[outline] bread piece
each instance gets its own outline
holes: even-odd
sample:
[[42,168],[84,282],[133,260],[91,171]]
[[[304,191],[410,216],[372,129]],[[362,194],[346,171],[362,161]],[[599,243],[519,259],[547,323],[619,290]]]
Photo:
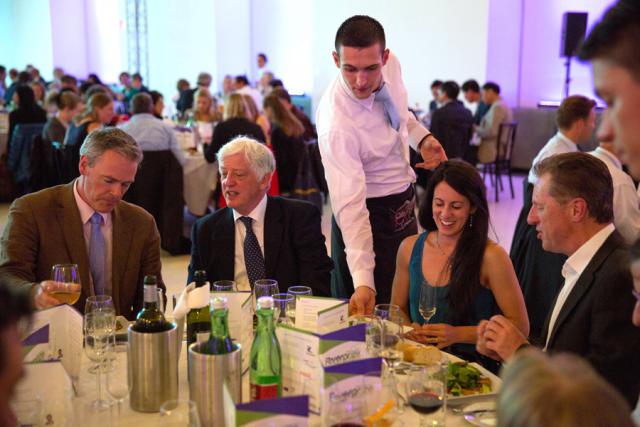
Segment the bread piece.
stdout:
[[413,358],[412,363],[420,365],[428,365],[440,363],[442,359],[442,353],[437,347],[433,346],[426,346],[422,347],[417,347],[413,352]]

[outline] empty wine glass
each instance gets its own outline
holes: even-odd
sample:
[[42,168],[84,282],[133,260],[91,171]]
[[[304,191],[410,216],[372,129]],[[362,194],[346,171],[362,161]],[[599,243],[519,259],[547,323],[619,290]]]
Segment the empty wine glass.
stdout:
[[[392,425],[400,413],[397,409],[397,400],[395,380],[393,376],[387,376],[383,378],[380,371],[376,371],[367,373],[362,376],[362,392],[364,397],[365,411],[365,424],[370,425]],[[372,417],[379,418],[372,421]]]
[[[108,295],[98,295],[94,296],[91,296],[86,299],[85,306],[85,315],[95,313],[93,312],[101,313],[103,317],[112,319],[113,323],[113,328],[111,333],[115,332],[115,309],[113,303],[112,297]],[[89,373],[96,373],[97,365],[94,365],[89,368]]]
[[393,374],[395,362],[402,358],[402,351],[396,347],[403,335],[402,319],[399,306],[392,304],[377,304],[374,309],[374,315],[380,319],[380,356],[384,358]]
[[112,399],[116,402],[118,409],[118,416],[121,416],[121,405],[131,391],[131,385],[128,374],[127,365],[127,347],[126,343],[117,343],[114,338],[110,343],[107,355],[106,373],[107,379],[107,390]]
[[255,281],[253,290],[255,295],[256,300],[263,296],[272,296],[279,292],[278,283],[276,280],[268,279],[261,279]]
[[76,303],[80,297],[81,291],[80,278],[77,264],[55,264],[52,268],[52,275],[51,279],[64,285],[64,287],[59,288],[49,293],[57,300],[62,304],[67,304],[72,305]]
[[276,323],[292,324],[290,316],[293,311],[294,317],[295,315],[294,309],[295,300],[294,296],[288,293],[278,293],[273,295],[274,305],[274,318],[276,319]]
[[171,400],[162,404],[160,411],[161,422],[160,425],[170,427],[200,427],[200,420],[195,402],[188,400]]
[[231,280],[220,280],[214,282],[212,288],[212,292],[233,292],[237,291],[235,282]]
[[295,324],[295,314],[297,298],[299,296],[312,296],[312,291],[311,287],[298,285],[296,286],[292,286],[287,289],[287,293],[292,294],[294,297],[293,304],[291,308],[291,312],[288,316],[294,326]]
[[97,399],[92,402],[92,407],[97,410],[107,409],[110,403],[102,398],[101,379],[102,364],[106,359],[109,345],[114,329],[115,318],[109,311],[105,312],[97,310],[84,315],[84,349],[89,359],[95,363],[96,367],[95,371],[97,384]]
[[436,314],[437,306],[436,304],[437,300],[437,288],[431,285],[427,281],[423,281],[421,287],[419,305],[419,311],[421,315],[424,319],[424,323],[429,323],[430,319]]
[[420,414],[421,422],[420,426],[444,426],[445,421],[446,401],[446,371],[441,363],[424,366],[415,365],[411,367],[410,371],[407,377],[406,388],[406,394],[409,405]]
[[381,337],[381,327],[380,320],[377,316],[371,315],[355,315],[350,318],[350,325],[362,324],[366,324],[365,335],[365,339],[367,351],[370,357],[379,357]]

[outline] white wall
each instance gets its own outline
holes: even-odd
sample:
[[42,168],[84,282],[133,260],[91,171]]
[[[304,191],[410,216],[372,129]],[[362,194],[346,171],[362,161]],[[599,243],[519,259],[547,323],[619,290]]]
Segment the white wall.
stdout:
[[[84,77],[88,74],[87,39],[86,35],[87,33],[85,6],[85,0],[50,0],[50,13],[52,46],[53,66],[61,66],[66,72],[79,77]],[[46,74],[50,74],[49,69]]]

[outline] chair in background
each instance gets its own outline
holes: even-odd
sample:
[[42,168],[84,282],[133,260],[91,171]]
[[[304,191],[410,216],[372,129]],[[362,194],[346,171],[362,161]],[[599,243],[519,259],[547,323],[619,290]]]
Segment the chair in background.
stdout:
[[512,177],[511,161],[518,122],[514,121],[511,122],[504,122],[500,124],[497,139],[497,150],[496,159],[490,163],[483,164],[483,179],[484,181],[488,170],[491,183],[495,190],[495,201],[499,202],[499,192],[503,191],[502,175],[508,175],[512,200],[515,197],[513,188]]
[[183,237],[184,206],[183,191],[183,172],[182,167],[170,150],[145,151],[143,160],[136,175],[136,179],[125,195],[124,199],[145,209],[154,217],[161,237],[161,247],[173,255],[188,253],[190,247],[188,240]]
[[29,182],[32,171],[31,162],[31,151],[35,138],[41,135],[45,123],[27,124],[16,124],[12,137],[6,163],[13,176],[13,178],[18,190],[18,197],[29,192]]

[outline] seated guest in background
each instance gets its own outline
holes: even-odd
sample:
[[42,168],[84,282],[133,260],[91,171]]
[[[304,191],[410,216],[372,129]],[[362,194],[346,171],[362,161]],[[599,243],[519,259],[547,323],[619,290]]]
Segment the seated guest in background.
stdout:
[[40,107],[44,107],[45,94],[46,90],[45,85],[39,81],[31,81],[29,84],[34,93],[34,97],[36,101],[36,102]]
[[482,119],[489,109],[489,105],[485,104],[482,99],[480,87],[476,80],[472,79],[465,81],[461,87],[466,101],[473,104],[477,104],[473,118],[476,125],[480,124]]
[[598,375],[589,364],[577,356],[565,353],[549,357],[538,350],[531,348],[519,352],[505,368],[502,374],[502,383],[497,402],[497,426],[502,427],[545,427],[550,426],[575,427],[600,427],[604,426],[633,427],[629,412],[629,406],[618,392]]
[[48,120],[43,129],[42,134],[43,141],[47,143],[57,142],[62,143],[65,138],[66,131],[74,117],[78,112],[80,105],[80,99],[73,91],[67,90],[60,93],[54,93],[53,100],[56,106],[56,114]]
[[51,293],[66,288],[65,284],[49,280],[52,266],[61,263],[73,263],[78,265],[81,282],[81,297],[73,306],[83,313],[86,298],[91,295],[112,294],[116,313],[132,320],[143,305],[143,278],[150,273],[158,277],[160,287],[164,289],[161,276],[160,239],[153,217],[141,208],[120,200],[135,178],[138,166],[142,160],[142,152],[131,136],[117,128],[105,128],[91,133],[82,145],[79,165],[80,177],[70,183],[53,187],[16,199],[10,207],[7,222],[0,244],[0,281],[25,292],[30,292],[36,307],[42,309],[61,304]]
[[448,158],[464,158],[471,138],[473,133],[473,118],[470,111],[457,99],[459,92],[459,86],[453,81],[445,81],[440,88],[439,104],[442,106],[432,113],[430,130],[443,147]]
[[68,74],[66,74],[61,77],[60,84],[61,90],[65,89],[69,89],[76,93],[77,94],[79,94],[79,89],[77,84],[77,80],[75,76]]
[[504,102],[500,96],[500,87],[495,83],[491,82],[487,82],[482,88],[483,101],[490,106],[487,112],[480,123],[475,129],[476,133],[480,139],[480,143],[477,154],[479,163],[490,163],[495,160],[497,153],[497,138],[500,124],[504,122],[512,121],[512,112],[508,105]]
[[[549,157],[537,163],[533,170],[538,178],[533,191],[533,202],[528,221],[535,226],[544,250],[562,253],[569,257],[562,269],[565,280],[543,329],[540,345],[550,352],[571,352],[583,357],[626,398],[630,405],[636,404],[640,390],[640,359],[637,352],[640,347],[640,331],[629,322],[634,310],[634,300],[629,296],[633,283],[629,268],[628,248],[613,224],[613,188],[611,175],[603,162],[587,153],[565,153]],[[477,350],[481,353],[499,360],[508,360],[520,346],[527,345],[527,337],[508,320],[499,314],[486,321],[482,321],[478,328]]]
[[270,146],[270,141],[271,125],[266,115],[258,109],[258,107],[251,96],[244,94],[242,95],[247,111],[248,119],[260,126],[266,138],[265,142]]
[[275,167],[274,155],[264,144],[249,138],[239,137],[222,147],[217,155],[222,181],[222,190],[228,206],[197,221],[192,231],[192,250],[187,283],[192,282],[194,271],[201,269],[206,270],[209,281],[234,280],[239,290],[250,290],[255,280],[267,278],[277,280],[281,292],[285,292],[291,286],[301,284],[311,287],[315,296],[330,296],[330,275],[333,265],[327,254],[324,237],[321,231],[320,211],[314,206],[305,202],[266,195]]
[[604,162],[608,169],[612,177],[613,187],[613,200],[614,222],[616,229],[622,236],[628,245],[635,243],[638,239],[640,231],[640,200],[636,188],[632,179],[622,168],[621,161],[615,153],[612,142],[600,142],[599,146],[593,151],[588,153],[593,155]]
[[303,139],[304,129],[303,125],[290,111],[285,108],[277,97],[273,96],[268,96],[264,101],[264,110],[267,117],[271,123],[270,143],[273,148],[276,161],[276,168],[278,173],[280,190],[283,195],[288,196],[293,192],[296,177],[301,163],[303,152],[305,148]]
[[131,87],[133,90],[131,93],[131,99],[135,94],[136,93],[143,92],[147,92],[149,91],[147,87],[143,85],[143,79],[140,73],[135,73],[132,75],[131,82]]
[[580,95],[573,95],[564,99],[556,113],[556,124],[560,130],[545,145],[535,157],[527,179],[524,183],[523,204],[515,229],[510,255],[524,296],[531,327],[530,338],[536,341],[541,336],[544,323],[553,304],[554,300],[564,281],[561,271],[567,257],[561,253],[553,253],[544,250],[534,225],[528,224],[527,219],[532,206],[532,197],[533,187],[537,180],[534,168],[539,161],[556,154],[578,151],[578,144],[589,142],[595,128],[595,101]]
[[16,108],[9,113],[9,141],[8,146],[11,146],[11,139],[13,136],[13,132],[17,124],[45,123],[47,120],[46,111],[41,107],[36,102],[33,90],[27,85],[16,86],[12,99]]
[[442,80],[434,80],[431,85],[430,88],[433,99],[429,102],[429,112],[430,116],[439,108],[440,104],[438,101],[439,97],[439,91],[442,84]]
[[171,99],[176,103],[176,107],[177,111],[181,114],[185,113],[188,109],[192,108],[193,104],[193,94],[194,90],[191,89],[188,80],[182,78],[177,81],[176,86],[177,94]]
[[153,116],[163,121],[163,112],[165,107],[163,95],[157,91],[153,90],[148,93],[151,97],[153,105],[153,113],[152,111]]
[[269,84],[275,77],[273,73],[269,71],[265,71],[260,78],[257,86],[260,93],[263,97],[267,96],[270,92],[272,88],[271,88]]
[[6,71],[6,67],[1,65],[0,66],[0,105],[4,105],[4,96],[6,92],[7,88],[5,81],[7,76]]
[[248,95],[252,97],[258,109],[261,110],[263,103],[263,97],[257,89],[251,87],[247,78],[245,75],[237,75],[234,80],[234,87],[235,93],[244,94]]
[[22,332],[24,332],[21,326],[29,320],[33,309],[28,293],[18,293],[3,283],[0,286],[0,425],[7,427],[19,426],[17,420],[10,403],[12,399],[14,390],[24,373],[23,366]]
[[153,103],[150,95],[146,93],[138,93],[132,98],[129,110],[132,115],[131,119],[120,127],[121,129],[131,136],[139,146],[142,151],[153,151],[170,150],[174,155],[180,164],[184,166],[186,160],[183,153],[178,144],[173,128],[162,121],[153,116]]
[[[5,93],[4,98],[5,96],[5,103],[8,105],[13,102],[15,103],[13,96],[14,96],[16,89],[20,86],[28,86],[31,79],[30,73],[26,71],[22,71],[17,73],[17,77],[14,81],[12,78],[12,82]],[[11,72],[10,75],[11,78]]]
[[190,113],[193,121],[198,131],[198,135],[202,143],[206,145],[210,145],[215,123],[219,122],[221,118],[219,113],[209,90],[205,88],[200,88],[194,93],[195,103],[194,108]]
[[219,98],[225,103],[230,95],[233,93],[234,87],[233,89],[234,83],[233,76],[229,75],[225,75],[222,82],[221,88],[222,88],[219,94]]
[[205,158],[209,163],[213,163],[216,159],[216,155],[222,146],[239,136],[247,136],[252,138],[261,142],[265,142],[265,136],[260,126],[253,122],[248,117],[248,111],[242,95],[238,94],[231,94],[225,104],[224,113],[224,120],[215,127],[211,144],[205,148]]
[[315,127],[307,115],[299,108],[292,104],[290,94],[283,88],[276,88],[271,91],[270,95],[277,97],[286,109],[292,113],[303,125],[304,129],[303,139],[306,141],[317,139],[317,133]]
[[[405,324],[414,324],[413,336],[420,341],[435,343],[440,347],[450,347],[449,351],[468,360],[474,360],[478,358],[474,345],[477,339],[476,326],[482,319],[488,319],[497,312],[501,312],[514,323],[524,336],[528,335],[529,326],[523,299],[510,261],[504,249],[488,238],[489,213],[483,180],[474,167],[462,161],[455,160],[446,162],[436,169],[430,180],[418,214],[420,224],[427,231],[404,239],[398,251],[397,263],[392,292],[391,303],[401,307]],[[427,325],[419,311],[422,286],[432,286],[436,292],[436,312]]]

